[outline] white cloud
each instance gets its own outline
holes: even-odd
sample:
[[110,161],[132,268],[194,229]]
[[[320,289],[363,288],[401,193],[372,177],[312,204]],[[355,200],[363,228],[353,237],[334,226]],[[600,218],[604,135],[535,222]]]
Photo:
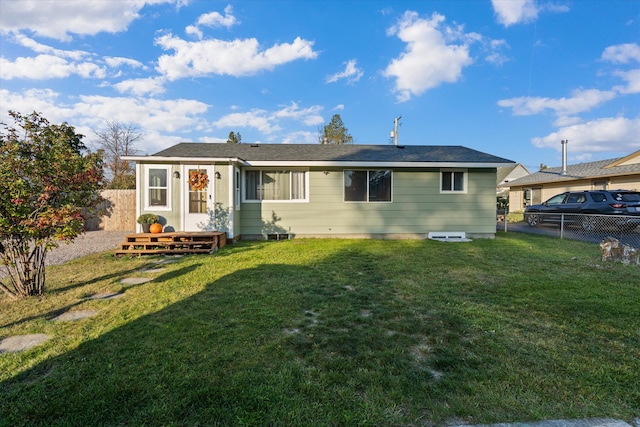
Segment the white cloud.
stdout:
[[539,10],[536,4],[536,0],[492,0],[494,11],[497,16],[498,21],[506,27],[514,24],[531,22],[537,19]]
[[0,58],[0,77],[8,80],[16,78],[26,79],[41,80],[52,78],[64,78],[75,75],[85,78],[105,78],[107,74],[104,64],[111,68],[118,68],[124,66],[146,70],[146,66],[137,60],[123,57],[112,57],[108,56],[101,59],[96,59],[96,55],[80,50],[62,50],[37,42],[30,38],[17,34],[13,39],[16,43],[33,51],[39,55],[30,57],[19,57],[12,61],[5,58]]
[[509,61],[509,57],[501,52],[504,48],[505,49],[511,48],[505,40],[490,40],[486,49],[488,52],[485,58],[485,60],[489,63],[499,66],[503,65],[505,62]]
[[231,5],[227,5],[224,10],[225,14],[226,15],[222,15],[218,12],[211,12],[200,16],[197,21],[197,26],[220,27],[224,27],[229,28],[238,23],[234,15],[232,15],[233,9]]
[[19,92],[11,92],[4,89],[0,89],[0,122],[5,123],[11,123],[8,114],[8,110],[17,111],[24,114],[30,113],[34,111],[43,113],[47,120],[53,123],[68,121],[74,115],[73,106],[66,105],[59,99],[60,94],[50,89],[30,89]]
[[226,143],[227,139],[227,138],[205,136],[198,138],[198,142],[213,143]]
[[636,69],[628,71],[618,71],[613,74],[620,77],[627,82],[627,85],[623,87],[616,87],[615,89],[622,93],[627,94],[636,94],[640,93],[640,69]]
[[461,76],[463,67],[468,66],[473,62],[469,54],[468,45],[464,44],[456,45],[447,43],[445,36],[449,39],[459,39],[467,36],[452,28],[440,28],[445,19],[442,15],[434,13],[429,20],[420,18],[416,12],[406,12],[397,25],[388,30],[388,35],[397,35],[399,39],[407,43],[406,51],[391,62],[384,71],[384,75],[396,79],[394,88],[399,102],[408,101],[412,95],[419,95],[427,90],[438,86],[443,83],[449,83],[457,81]]
[[305,131],[299,131],[293,132],[285,135],[280,143],[285,144],[318,144],[318,133],[311,132]]
[[580,117],[576,116],[561,116],[556,119],[552,124],[556,127],[564,127],[573,125],[581,123],[583,121]]
[[543,97],[520,97],[503,100],[498,101],[498,105],[502,107],[511,108],[514,115],[531,115],[541,113],[547,110],[552,110],[556,115],[561,116],[571,115],[590,110],[595,107],[616,97],[616,91],[603,91],[595,89],[590,89],[586,90],[575,90],[570,98],[565,97],[556,99]]
[[143,128],[161,132],[174,132],[196,126],[201,119],[196,119],[197,116],[206,112],[208,108],[206,104],[199,101],[185,99],[165,100],[141,98],[121,97],[87,96],[81,96],[79,101],[74,107],[78,114],[88,117],[120,121],[128,123],[132,122],[138,124]]
[[345,69],[342,71],[327,77],[325,81],[328,83],[333,83],[339,80],[343,79],[347,79],[347,83],[353,83],[358,81],[362,77],[364,73],[361,69],[356,66],[357,61],[354,58],[345,63]]
[[81,62],[77,63],[71,62],[59,57],[46,54],[42,54],[35,57],[18,57],[14,62],[0,57],[0,78],[10,80],[15,78],[40,80],[54,78],[64,78],[72,75],[76,75],[86,78],[104,78],[106,74],[105,68],[90,62]]
[[103,58],[109,67],[114,68],[118,68],[124,65],[126,65],[132,68],[136,68],[147,69],[145,65],[139,61],[133,59],[121,57],[107,57],[109,56]]
[[189,35],[195,36],[198,40],[203,38],[203,33],[197,26],[193,25],[188,25],[185,29],[185,33]]
[[222,128],[227,127],[227,128],[250,127],[254,128],[265,134],[270,134],[281,129],[278,125],[271,124],[268,111],[256,109],[249,112],[241,113],[232,113],[224,116],[213,123],[215,127]]
[[222,15],[218,12],[211,12],[200,16],[194,25],[190,25],[185,28],[185,33],[194,36],[200,40],[203,38],[204,34],[200,27],[204,26],[213,28],[220,27],[226,27],[227,29],[239,23],[232,14],[233,10],[231,5],[229,5],[224,9],[225,15]]
[[311,126],[318,125],[324,123],[324,119],[319,114],[323,108],[322,106],[316,105],[301,110],[296,103],[292,102],[290,106],[287,106],[277,111],[273,115],[274,118],[290,118],[302,122],[306,125]]
[[125,30],[131,22],[138,18],[140,10],[148,4],[167,3],[182,3],[175,0],[151,0],[87,1],[65,0],[48,1],[34,0],[8,1],[2,0],[2,14],[0,14],[0,27],[2,31],[16,33],[24,30],[31,31],[38,35],[65,41],[71,39],[71,34],[86,35],[93,35],[103,32],[115,33]]
[[174,55],[160,55],[157,70],[171,80],[175,80],[187,77],[199,77],[214,74],[237,76],[243,76],[252,75],[264,70],[272,70],[275,66],[300,59],[313,59],[317,57],[317,53],[313,51],[313,42],[302,39],[298,37],[291,43],[277,44],[265,50],[261,50],[258,42],[255,38],[240,40],[227,41],[216,39],[189,42],[169,34],[156,38],[156,44],[166,50],[174,50]]
[[165,92],[165,89],[163,85],[163,79],[148,77],[150,78],[131,79],[120,82],[113,85],[116,90],[120,93],[130,93],[137,96],[152,95],[157,95]]
[[101,127],[105,120],[114,120],[138,125],[144,136],[144,144],[139,148],[146,153],[152,153],[185,140],[185,136],[171,135],[171,133],[190,133],[195,129],[206,133],[210,131],[204,116],[209,106],[199,101],[184,99],[166,100],[126,97],[80,96],[79,102],[74,99],[65,102],[62,95],[49,89],[33,89],[22,92],[12,92],[0,88],[0,122],[11,123],[7,113],[9,109],[23,113],[38,111],[52,123],[69,122],[81,133],[85,135],[85,143],[90,143],[93,136],[93,130]]
[[620,64],[626,64],[632,62],[640,62],[640,44],[632,43],[610,46],[605,49],[602,54],[601,59],[610,62]]
[[78,61],[92,55],[88,52],[79,50],[66,50],[56,49],[50,46],[38,42],[21,34],[16,34],[13,39],[16,43],[33,51],[36,53],[45,54],[50,54],[54,56]]
[[344,110],[345,107],[344,104],[339,104],[335,106],[334,106],[332,110],[335,111],[340,111]]
[[258,130],[266,135],[269,135],[281,130],[280,121],[290,119],[302,123],[307,126],[316,126],[324,123],[324,119],[319,114],[324,107],[316,105],[306,108],[300,108],[297,103],[291,101],[291,104],[283,107],[275,111],[269,111],[261,109],[255,109],[248,112],[236,112],[223,116],[212,124],[219,128],[233,128],[250,127]]
[[610,152],[614,146],[616,151],[627,152],[637,151],[640,147],[640,143],[637,136],[640,135],[640,118],[630,119],[622,117],[604,118],[579,124],[564,127],[544,137],[531,139],[534,146],[542,148],[549,147],[561,150],[560,140],[569,140],[570,151],[578,153],[591,152]]

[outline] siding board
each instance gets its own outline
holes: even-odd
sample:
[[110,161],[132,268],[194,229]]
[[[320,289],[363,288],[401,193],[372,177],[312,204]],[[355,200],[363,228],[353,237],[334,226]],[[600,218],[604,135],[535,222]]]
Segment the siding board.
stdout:
[[290,232],[297,235],[336,234],[424,234],[430,231],[465,231],[469,233],[495,234],[495,191],[496,169],[470,170],[468,178],[468,192],[464,194],[441,194],[439,189],[440,183],[440,171],[435,169],[427,171],[393,171],[393,203],[352,203],[343,201],[343,190],[342,171],[330,171],[328,175],[320,171],[311,171],[309,175],[309,203],[276,203],[272,202],[254,203],[243,203],[241,213],[243,234],[264,234],[270,230],[282,233]]

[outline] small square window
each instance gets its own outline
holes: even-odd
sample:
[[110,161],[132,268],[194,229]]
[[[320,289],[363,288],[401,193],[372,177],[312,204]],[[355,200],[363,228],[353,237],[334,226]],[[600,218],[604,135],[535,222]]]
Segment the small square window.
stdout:
[[466,185],[467,175],[466,171],[441,171],[441,192],[458,192],[462,193],[466,192]]

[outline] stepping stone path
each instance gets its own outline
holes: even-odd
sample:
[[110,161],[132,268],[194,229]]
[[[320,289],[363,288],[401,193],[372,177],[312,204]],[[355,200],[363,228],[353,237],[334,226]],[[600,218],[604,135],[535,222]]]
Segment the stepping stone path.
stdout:
[[52,319],[52,321],[73,321],[83,319],[88,317],[92,317],[98,314],[98,311],[94,310],[78,310],[74,311],[69,311],[62,314]]
[[28,334],[30,335],[25,335],[9,337],[4,339],[0,342],[0,354],[7,352],[18,352],[22,351],[27,350],[41,344],[46,341],[50,339],[50,336],[46,334]]
[[141,278],[131,277],[129,278],[125,278],[121,280],[120,281],[121,284],[133,285],[137,285],[146,283],[153,280],[153,278]]
[[86,297],[86,299],[91,300],[107,300],[119,298],[123,296],[124,296],[124,294],[119,292],[111,292],[107,293],[97,293],[90,296]]
[[[8,337],[0,341],[0,354],[24,351],[37,346],[45,342],[51,338],[48,334],[29,334],[24,335]],[[94,316],[98,314],[98,310],[77,310],[66,312],[50,320],[53,321],[74,321]],[[107,292],[103,293],[97,293],[84,298],[88,300],[109,300],[122,297],[125,294],[121,292]],[[121,284],[130,285],[137,285],[146,283],[152,281],[153,278],[130,277],[119,280]],[[162,271],[162,267],[156,268],[149,268],[138,270],[142,273],[158,273]],[[155,262],[160,265],[178,262],[176,260],[166,259]]]
[[145,273],[158,273],[163,271],[163,269],[161,268],[149,268],[145,269],[139,270],[140,272]]

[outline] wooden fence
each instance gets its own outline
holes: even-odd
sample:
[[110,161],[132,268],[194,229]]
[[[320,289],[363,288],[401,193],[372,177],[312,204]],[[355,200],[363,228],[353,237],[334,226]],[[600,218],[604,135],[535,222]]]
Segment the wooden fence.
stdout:
[[104,190],[101,194],[104,200],[98,207],[104,214],[98,217],[94,216],[88,217],[86,222],[86,226],[89,231],[103,230],[108,231],[134,231],[136,228],[136,190]]

